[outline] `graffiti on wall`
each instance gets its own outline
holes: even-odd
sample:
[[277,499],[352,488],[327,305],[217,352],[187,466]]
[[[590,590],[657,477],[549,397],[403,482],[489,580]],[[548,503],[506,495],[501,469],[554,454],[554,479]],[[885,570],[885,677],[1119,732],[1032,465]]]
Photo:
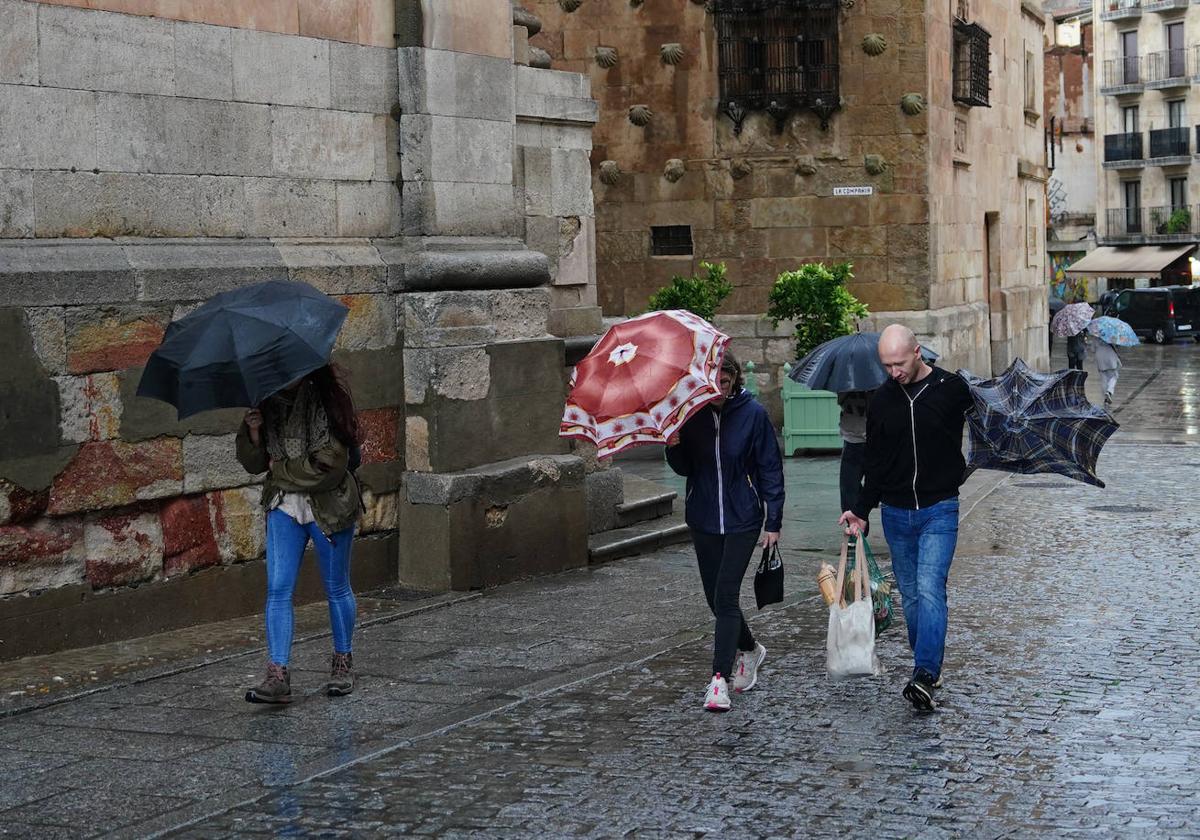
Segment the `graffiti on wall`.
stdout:
[[1088,287],[1086,278],[1071,278],[1066,275],[1066,269],[1086,255],[1084,251],[1076,252],[1058,252],[1049,254],[1049,280],[1052,294],[1067,302],[1084,301],[1088,300]]

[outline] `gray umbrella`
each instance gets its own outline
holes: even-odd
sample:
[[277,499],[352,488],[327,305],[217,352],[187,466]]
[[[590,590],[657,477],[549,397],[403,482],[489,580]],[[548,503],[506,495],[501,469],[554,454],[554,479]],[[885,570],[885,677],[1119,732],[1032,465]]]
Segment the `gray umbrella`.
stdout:
[[[882,385],[889,378],[878,356],[879,332],[864,332],[839,337],[821,344],[797,363],[789,373],[791,379],[814,390],[824,390],[839,393],[853,391],[871,391]],[[938,358],[938,353],[921,345],[922,358],[931,363]]]

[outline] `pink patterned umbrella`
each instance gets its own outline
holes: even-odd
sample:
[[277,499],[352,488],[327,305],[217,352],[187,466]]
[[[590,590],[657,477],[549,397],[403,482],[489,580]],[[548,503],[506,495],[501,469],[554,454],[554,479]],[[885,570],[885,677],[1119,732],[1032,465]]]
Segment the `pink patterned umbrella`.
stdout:
[[1079,302],[1067,305],[1056,314],[1051,321],[1050,328],[1053,335],[1060,337],[1074,336],[1083,331],[1096,315],[1090,303]]
[[694,314],[684,310],[669,310],[648,313],[613,326],[575,368],[559,435],[589,440],[597,445],[599,456],[610,456],[630,446],[666,442],[697,409],[720,396],[718,376],[728,337]]

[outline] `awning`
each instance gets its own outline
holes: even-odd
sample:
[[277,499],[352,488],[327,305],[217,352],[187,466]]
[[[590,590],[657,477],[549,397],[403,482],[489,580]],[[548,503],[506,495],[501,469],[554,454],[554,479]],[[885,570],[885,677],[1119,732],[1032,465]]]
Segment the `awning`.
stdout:
[[1141,278],[1151,278],[1159,276],[1162,271],[1179,259],[1193,252],[1197,246],[1193,244],[1179,245],[1151,245],[1121,248],[1108,246],[1099,247],[1066,269],[1065,274],[1072,277]]

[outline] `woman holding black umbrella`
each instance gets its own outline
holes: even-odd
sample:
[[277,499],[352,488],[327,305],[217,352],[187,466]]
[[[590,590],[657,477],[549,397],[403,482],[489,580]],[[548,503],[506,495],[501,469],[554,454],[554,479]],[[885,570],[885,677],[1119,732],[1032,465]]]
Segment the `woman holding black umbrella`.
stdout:
[[325,365],[264,401],[260,408],[248,411],[237,436],[237,458],[250,473],[268,472],[261,497],[267,513],[266,567],[267,571],[266,628],[269,662],[264,682],[246,692],[246,701],[260,703],[287,703],[291,701],[289,662],[294,627],[293,594],[303,554],[310,540],[314,545],[328,601],[334,646],[327,692],[331,697],[349,694],[353,689],[352,639],[357,609],[348,574],[355,523],[361,506],[358,484],[350,468],[362,438],[351,396],[332,365]]

